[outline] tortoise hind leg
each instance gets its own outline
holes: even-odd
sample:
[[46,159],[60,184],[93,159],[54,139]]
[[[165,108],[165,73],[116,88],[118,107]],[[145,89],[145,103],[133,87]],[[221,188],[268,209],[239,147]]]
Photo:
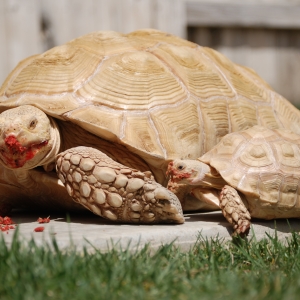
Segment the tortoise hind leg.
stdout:
[[60,179],[64,184],[69,194],[74,200],[98,215],[116,222],[135,223],[183,223],[184,219],[180,203],[177,197],[171,192],[156,182],[150,171],[141,172],[118,163],[100,151],[93,148],[85,147],[76,147],[67,150],[57,156],[56,167],[57,172]]
[[227,220],[227,221],[233,225],[234,231],[233,235],[238,235],[243,236],[248,234],[250,229],[251,220],[251,216],[241,198],[235,189],[230,186],[225,185],[222,190],[220,194],[220,207],[224,216]]

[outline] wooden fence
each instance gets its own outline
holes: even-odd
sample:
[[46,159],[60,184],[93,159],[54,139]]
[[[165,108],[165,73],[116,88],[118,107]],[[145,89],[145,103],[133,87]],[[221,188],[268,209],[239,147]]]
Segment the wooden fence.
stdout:
[[73,38],[95,30],[114,30],[126,33],[141,28],[155,28],[169,32],[191,40],[199,44],[212,47],[223,53],[234,61],[252,68],[261,76],[277,91],[300,107],[300,0],[245,0],[241,1],[235,0],[83,0],[0,0],[0,84],[20,60],[30,55],[42,52],[51,47],[64,43]]

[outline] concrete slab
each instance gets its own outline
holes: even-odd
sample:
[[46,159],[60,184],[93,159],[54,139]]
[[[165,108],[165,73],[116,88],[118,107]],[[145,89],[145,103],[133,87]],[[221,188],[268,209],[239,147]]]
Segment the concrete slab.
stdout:
[[[197,240],[200,233],[205,238],[213,238],[217,236],[225,241],[230,240],[232,231],[231,227],[220,212],[201,213],[185,214],[185,224],[179,225],[139,225],[117,224],[107,221],[89,212],[83,212],[79,214],[71,214],[69,217],[70,222],[65,214],[54,213],[50,215],[51,220],[48,224],[38,224],[37,217],[48,217],[44,212],[21,212],[14,212],[11,216],[14,222],[18,224],[20,236],[21,240],[25,242],[33,238],[38,245],[49,243],[54,236],[58,245],[62,249],[74,245],[80,252],[85,246],[92,251],[93,247],[105,252],[113,246],[124,249],[127,247],[134,249],[139,248],[149,243],[152,249],[157,249],[160,245],[173,242],[184,250],[188,250]],[[254,233],[257,240],[267,237],[266,233],[274,236],[276,227],[279,238],[283,240],[291,235],[291,230],[300,231],[300,223],[299,219],[291,219],[287,221],[282,219],[274,221],[258,220],[253,220],[252,230],[248,238],[252,238]],[[11,243],[14,229],[3,233],[4,238],[8,245]],[[39,226],[45,226],[44,232],[34,232],[34,229]]]

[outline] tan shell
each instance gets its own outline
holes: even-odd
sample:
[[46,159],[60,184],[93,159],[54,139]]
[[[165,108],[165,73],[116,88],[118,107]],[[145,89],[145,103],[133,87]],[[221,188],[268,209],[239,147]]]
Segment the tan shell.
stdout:
[[264,218],[287,217],[299,216],[300,206],[300,197],[299,193],[300,183],[300,136],[288,130],[280,129],[272,130],[259,126],[255,126],[247,130],[233,133],[224,137],[219,144],[199,159],[202,161],[209,164],[216,169],[227,183],[245,195],[248,201],[250,211],[252,216]]
[[148,155],[165,160],[180,158],[197,158],[210,149],[225,135],[231,132],[245,129],[257,124],[273,128],[288,128],[300,134],[300,113],[290,103],[270,89],[268,85],[251,70],[234,64],[222,55],[211,49],[205,48],[171,35],[155,30],[141,30],[126,35],[114,32],[95,32],[73,40],[66,44],[52,49],[40,55],[36,55],[23,60],[7,78],[0,90],[0,111],[13,107],[28,104],[35,105],[50,115],[63,120],[67,120],[78,124],[83,128],[103,138],[124,144],[131,150],[141,155]]

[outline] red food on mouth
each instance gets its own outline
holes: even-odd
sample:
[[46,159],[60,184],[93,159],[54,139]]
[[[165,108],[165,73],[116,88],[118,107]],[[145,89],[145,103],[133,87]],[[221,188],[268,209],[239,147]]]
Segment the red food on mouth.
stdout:
[[190,178],[191,174],[189,172],[185,172],[179,171],[174,167],[174,163],[172,162],[171,161],[168,165],[168,169],[167,170],[166,175],[170,175],[171,179],[171,181],[180,181],[182,179],[186,178]]
[[4,141],[7,148],[7,151],[2,152],[2,155],[6,162],[8,166],[12,167],[13,168],[18,168],[23,166],[28,160],[32,159],[35,155],[43,146],[47,145],[48,141],[45,141],[39,144],[34,144],[27,147],[26,146],[22,146],[20,142],[17,140],[15,136],[11,135],[10,135],[6,137]]
[[16,136],[11,135],[5,138],[5,142],[9,149],[13,152],[17,152],[22,153],[26,151],[26,147],[24,147],[19,143],[15,137]]
[[190,173],[178,173],[176,174],[177,173],[174,174],[177,179],[189,178],[191,175]]

